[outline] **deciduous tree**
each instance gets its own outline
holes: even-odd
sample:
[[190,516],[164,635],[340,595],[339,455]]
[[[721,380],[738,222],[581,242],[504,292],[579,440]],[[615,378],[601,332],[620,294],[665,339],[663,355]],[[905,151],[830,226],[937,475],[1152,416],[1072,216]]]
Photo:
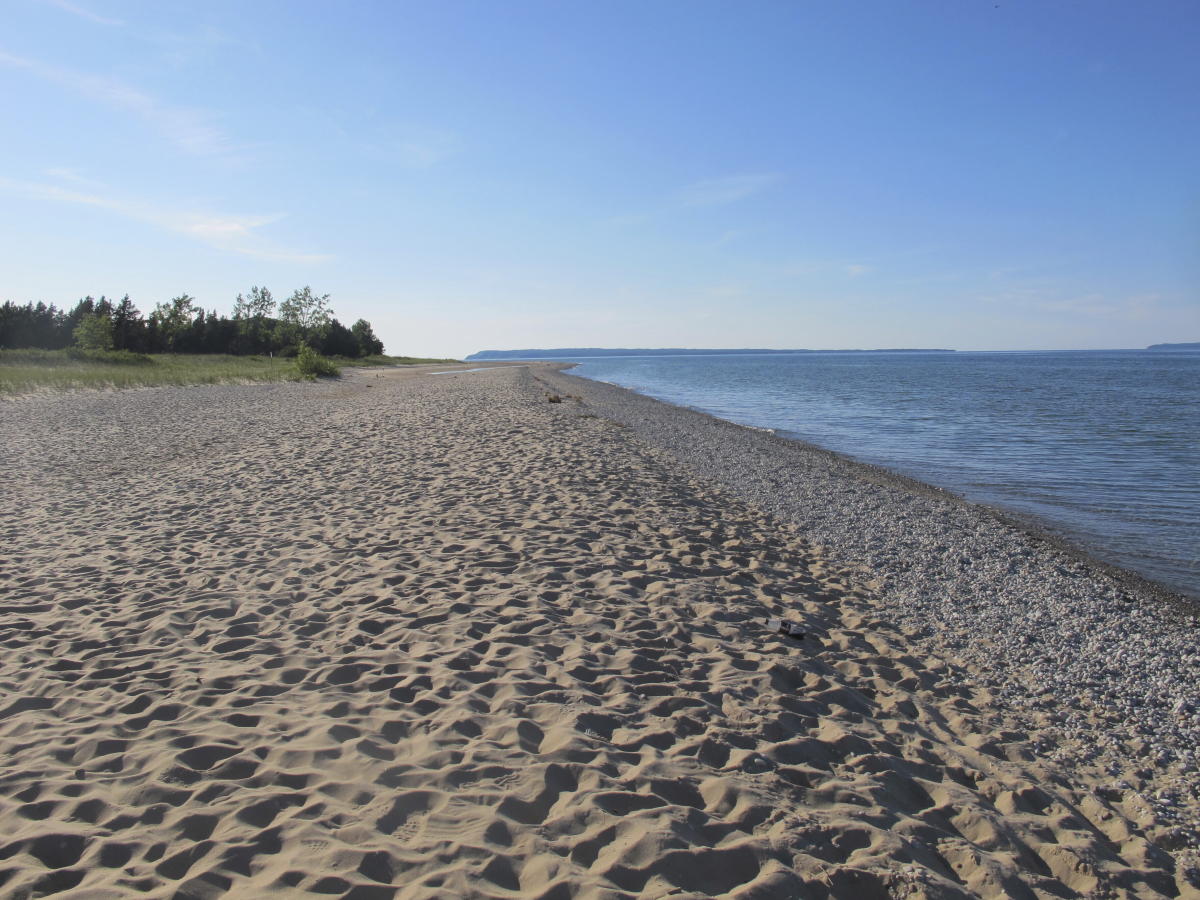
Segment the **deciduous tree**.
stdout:
[[81,319],[75,327],[73,334],[75,345],[82,350],[93,351],[107,351],[113,349],[113,324],[110,316],[103,312],[94,312]]
[[278,311],[281,334],[286,344],[297,344],[301,342],[319,343],[332,317],[328,295],[315,295],[309,286],[295,291],[279,305]]
[[151,318],[155,323],[166,350],[174,353],[191,326],[197,311],[192,297],[182,294],[168,302],[157,304]]

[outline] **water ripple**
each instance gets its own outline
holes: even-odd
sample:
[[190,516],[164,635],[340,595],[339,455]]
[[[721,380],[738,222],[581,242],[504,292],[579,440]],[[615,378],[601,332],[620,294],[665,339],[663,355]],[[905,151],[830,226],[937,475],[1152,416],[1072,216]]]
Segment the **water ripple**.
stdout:
[[1142,351],[1083,351],[1032,353],[878,354],[806,354],[771,356],[633,357],[582,360],[576,374],[617,384],[737,422],[796,437],[1038,519],[1112,561],[1191,594],[1200,593],[1200,353],[1162,353]]

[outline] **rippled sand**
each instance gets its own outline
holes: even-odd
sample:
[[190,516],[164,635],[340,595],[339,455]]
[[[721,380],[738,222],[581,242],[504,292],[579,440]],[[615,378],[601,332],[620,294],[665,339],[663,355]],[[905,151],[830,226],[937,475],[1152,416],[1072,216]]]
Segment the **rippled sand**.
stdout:
[[[904,633],[878,618],[869,578],[835,567],[791,528],[708,484],[690,480],[671,459],[569,397],[552,404],[534,366],[433,377],[417,372],[358,373],[341,383],[165,389],[18,398],[0,406],[7,463],[0,512],[0,892],[6,896],[183,897],[330,895],[363,898],[1174,896],[1192,891],[1169,854],[1144,838],[1145,811],[1086,782],[1046,771],[962,669],[907,653]],[[768,633],[763,620],[774,613],[805,625],[802,641]]]

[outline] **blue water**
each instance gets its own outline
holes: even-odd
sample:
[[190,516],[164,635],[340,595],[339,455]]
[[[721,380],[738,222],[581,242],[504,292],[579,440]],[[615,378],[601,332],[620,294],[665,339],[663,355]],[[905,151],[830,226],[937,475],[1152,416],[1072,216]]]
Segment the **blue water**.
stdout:
[[1072,352],[913,354],[799,354],[783,356],[637,357],[582,359],[574,374],[613,383],[743,424],[770,429],[897,471],[1037,520],[1106,560],[1198,597],[1200,590],[1200,352],[1080,351]]

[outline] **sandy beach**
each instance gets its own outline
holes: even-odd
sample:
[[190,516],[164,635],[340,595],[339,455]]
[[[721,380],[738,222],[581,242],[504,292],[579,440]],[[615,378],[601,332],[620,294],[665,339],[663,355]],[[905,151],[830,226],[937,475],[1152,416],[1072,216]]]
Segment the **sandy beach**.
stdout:
[[[979,511],[774,438],[561,373],[552,365],[488,366],[487,370],[433,375],[450,367],[360,372],[315,384],[232,385],[27,396],[0,401],[6,475],[0,486],[0,896],[13,897],[633,898],[1200,897],[1196,852],[1195,629],[1185,611]],[[769,616],[800,625],[802,639],[771,631]]]

